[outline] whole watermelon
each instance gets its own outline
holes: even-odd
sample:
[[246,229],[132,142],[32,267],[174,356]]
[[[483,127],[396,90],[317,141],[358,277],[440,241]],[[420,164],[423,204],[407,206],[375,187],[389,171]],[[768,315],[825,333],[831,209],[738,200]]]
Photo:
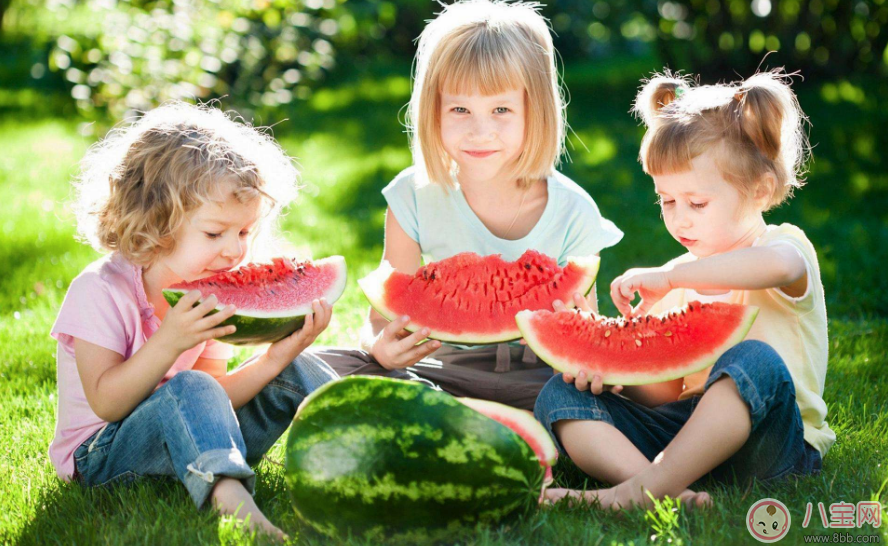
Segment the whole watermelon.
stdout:
[[545,472],[532,448],[511,429],[467,407],[449,395],[414,382],[378,377],[351,376],[328,384],[311,394],[299,409],[287,438],[285,474],[298,517],[325,535],[415,540],[445,536],[451,532],[480,523],[493,523],[535,505],[539,497]]

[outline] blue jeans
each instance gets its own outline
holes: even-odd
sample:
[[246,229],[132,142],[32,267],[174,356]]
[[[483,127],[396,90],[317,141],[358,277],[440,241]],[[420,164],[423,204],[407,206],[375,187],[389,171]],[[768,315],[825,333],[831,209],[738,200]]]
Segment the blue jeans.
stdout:
[[218,382],[207,373],[191,370],[179,372],[142,402],[124,419],[108,424],[78,447],[74,454],[77,480],[86,487],[131,481],[144,476],[171,476],[182,482],[198,508],[204,505],[216,483],[223,476],[241,480],[252,495],[256,476],[249,465],[257,463],[289,426],[301,401],[310,393],[325,383],[338,377],[326,364],[310,353],[303,352],[249,402],[235,411],[226,392]]
[[[745,480],[751,478],[774,480],[793,474],[811,474],[820,472],[822,461],[819,452],[804,441],[802,420],[797,406],[793,381],[781,357],[768,345],[759,341],[747,340],[727,351],[714,365],[705,386],[707,390],[719,377],[728,376],[734,381],[741,397],[749,407],[751,422],[751,434],[741,449],[712,471],[711,476],[722,481]],[[615,427],[630,440],[647,459],[652,461],[671,441],[689,419],[702,396],[696,396],[650,408],[609,392],[596,396],[587,391],[578,391],[574,385],[565,383],[560,373],[547,382],[536,402],[535,415],[554,438],[560,452],[565,451],[553,432],[554,423],[561,420],[592,420],[605,422]]]

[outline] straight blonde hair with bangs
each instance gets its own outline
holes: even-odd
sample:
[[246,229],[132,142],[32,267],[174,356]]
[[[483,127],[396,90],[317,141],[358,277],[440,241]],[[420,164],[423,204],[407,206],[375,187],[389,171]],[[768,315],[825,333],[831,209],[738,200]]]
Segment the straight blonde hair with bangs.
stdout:
[[562,153],[565,130],[564,103],[555,62],[555,52],[547,22],[538,12],[539,4],[531,3],[479,0],[468,0],[448,5],[422,32],[415,64],[414,85],[408,110],[407,128],[410,134],[414,163],[428,182],[453,187],[452,176],[457,172],[455,163],[445,150],[441,137],[441,92],[492,95],[515,89],[525,89],[525,130],[523,150],[509,174],[525,187],[550,175]]

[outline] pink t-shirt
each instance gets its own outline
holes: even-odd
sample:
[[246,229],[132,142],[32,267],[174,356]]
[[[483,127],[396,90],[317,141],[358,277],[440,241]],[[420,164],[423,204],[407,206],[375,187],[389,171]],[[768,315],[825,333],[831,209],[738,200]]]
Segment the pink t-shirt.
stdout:
[[[68,481],[74,473],[74,451],[87,439],[106,424],[92,410],[87,402],[74,357],[73,338],[77,338],[111,350],[128,359],[155,333],[161,324],[146,296],[142,280],[142,269],[115,253],[91,263],[71,284],[50,334],[58,341],[57,354],[58,415],[54,438],[49,449],[50,458],[59,476]],[[229,345],[211,340],[182,353],[158,385],[158,387],[182,370],[191,370],[198,358],[229,360],[233,354],[233,348]]]

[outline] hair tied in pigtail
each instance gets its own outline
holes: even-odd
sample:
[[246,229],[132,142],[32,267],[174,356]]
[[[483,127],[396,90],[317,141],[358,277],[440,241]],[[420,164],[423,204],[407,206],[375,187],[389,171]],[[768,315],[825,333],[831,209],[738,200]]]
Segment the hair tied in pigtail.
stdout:
[[674,91],[675,98],[676,100],[680,99],[683,94],[688,90],[688,88],[684,86],[677,86]]

